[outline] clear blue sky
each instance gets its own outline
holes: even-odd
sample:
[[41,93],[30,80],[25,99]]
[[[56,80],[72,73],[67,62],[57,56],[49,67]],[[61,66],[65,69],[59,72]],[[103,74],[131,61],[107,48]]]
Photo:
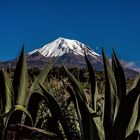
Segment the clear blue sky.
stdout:
[[24,42],[25,46],[26,52],[30,51],[36,48],[40,48],[43,45],[55,39],[59,36],[72,39],[76,39],[90,46],[100,54],[102,45],[106,50],[107,54],[110,55],[111,49],[113,45],[116,50],[119,58],[137,63],[140,67],[140,0],[0,0],[0,60],[6,60],[14,58],[18,55]]

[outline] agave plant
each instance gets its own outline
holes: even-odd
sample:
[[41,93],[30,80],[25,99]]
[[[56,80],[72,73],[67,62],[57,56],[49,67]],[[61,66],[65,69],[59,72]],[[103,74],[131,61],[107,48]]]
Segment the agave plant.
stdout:
[[[17,128],[21,127],[22,128],[18,130],[26,129],[24,128],[28,129],[28,131],[16,131],[19,133],[14,134],[14,138],[16,134],[16,139],[18,139],[18,136],[24,135],[29,136],[31,133],[29,130],[35,131],[35,130],[42,134],[42,133],[48,137],[56,137],[56,135],[55,134],[50,132],[51,131],[46,131],[38,129],[35,129],[36,126],[40,127],[38,123],[36,123],[38,110],[40,102],[45,101],[51,112],[51,121],[55,128],[55,132],[56,132],[58,136],[57,137],[62,139],[62,138],[66,137],[70,139],[72,138],[76,138],[78,136],[74,136],[74,133],[70,130],[74,130],[64,121],[67,120],[68,122],[68,118],[63,118],[67,116],[63,114],[65,114],[65,110],[62,111],[62,110],[59,105],[55,100],[52,95],[48,92],[46,92],[42,85],[46,78],[51,68],[55,62],[55,58],[47,67],[45,67],[35,79],[33,83],[29,81],[27,65],[26,61],[26,57],[24,53],[24,48],[23,48],[17,63],[13,80],[9,77],[5,70],[1,70],[1,74],[0,78],[1,82],[2,83],[0,88],[1,94],[1,114],[2,138],[0,139],[9,139],[9,137],[7,137],[8,133],[9,130],[11,126],[14,127],[16,126]],[[63,130],[64,131],[60,130],[60,126],[61,124]],[[63,131],[66,134],[62,135]],[[30,132],[30,134],[27,134],[27,132]]]
[[86,55],[85,56],[86,61],[87,63],[90,76],[91,87],[92,99],[92,108],[88,106],[85,97],[83,90],[80,84],[64,65],[63,66],[71,82],[72,87],[69,89],[69,93],[70,93],[74,103],[78,116],[79,123],[80,125],[81,135],[81,139],[98,139],[102,140],[104,139],[108,140],[129,139],[138,139],[140,135],[140,124],[139,126],[140,118],[140,76],[138,76],[134,82],[134,83],[131,88],[127,93],[126,90],[126,81],[124,71],[113,49],[112,62],[112,68],[110,65],[109,61],[104,52],[102,53],[103,57],[105,77],[106,81],[105,90],[104,104],[103,121],[98,117],[98,113],[96,111],[96,100],[97,90],[94,71]]
[[[32,125],[32,119],[30,114],[25,107],[24,104],[26,97],[27,93],[27,83],[26,85],[27,77],[27,65],[25,60],[25,56],[23,55],[24,49],[22,49],[22,52],[17,63],[17,64],[13,81],[10,78],[5,70],[3,69],[0,70],[0,91],[1,109],[1,122],[3,125],[2,138],[0,139],[6,139],[6,133],[11,124],[16,123],[20,123],[21,121],[21,117],[23,112],[27,115],[31,123],[28,125]],[[18,118],[16,118],[12,117],[16,114],[18,114]],[[12,118],[14,119],[11,119]]]
[[[90,89],[93,91],[93,103],[92,105],[93,109],[88,106],[87,102],[86,97],[82,88],[80,84],[76,79],[63,64],[63,67],[66,72],[67,73],[72,85],[73,86],[67,87],[67,91],[68,91],[71,97],[69,98],[73,103],[74,104],[77,115],[79,126],[80,132],[79,136],[75,136],[73,132],[71,131],[70,127],[72,127],[71,123],[67,123],[68,110],[66,108],[63,110],[50,92],[48,91],[40,84],[40,86],[46,99],[46,101],[49,106],[50,110],[55,122],[58,123],[58,121],[61,125],[64,132],[64,134],[62,138],[71,139],[82,139],[80,140],[89,139],[104,139],[103,124],[102,126],[101,119],[96,111],[96,105],[95,101],[97,92],[96,87],[95,85],[95,76],[93,68],[90,72],[92,79],[94,76],[94,80],[91,79],[91,81],[94,81],[94,83],[91,84],[95,87]],[[89,69],[91,68],[91,65],[87,58],[86,59]],[[91,132],[94,131],[94,133]]]
[[[0,139],[6,139],[6,136],[11,125],[14,124],[14,125],[19,124],[25,124],[29,126],[34,126],[36,117],[35,112],[37,112],[38,108],[38,106],[37,106],[40,100],[43,96],[37,100],[36,108],[32,111],[28,108],[31,108],[30,104],[34,101],[35,101],[33,97],[34,93],[39,89],[38,81],[41,83],[43,83],[52,66],[55,61],[54,59],[52,62],[47,66],[49,67],[44,68],[40,74],[38,76],[35,81],[31,85],[29,81],[27,64],[26,59],[26,57],[24,53],[24,47],[23,47],[15,69],[13,81],[9,76],[8,73],[3,69],[0,70],[0,126],[2,126],[1,129],[0,134],[1,132],[1,137]],[[26,120],[25,118],[26,116]]]
[[[102,119],[99,114],[96,107],[98,90],[97,85],[95,73],[89,60],[85,52],[85,58],[90,76],[89,83],[90,81],[91,93],[92,104],[93,105],[89,106],[83,89],[80,83],[70,72],[64,64],[62,65],[68,77],[71,84],[67,86],[67,91],[70,97],[65,101],[65,106],[64,104],[60,105],[55,98],[51,92],[51,90],[48,91],[43,85],[44,82],[51,68],[55,62],[55,58],[47,67],[45,67],[35,79],[34,82],[30,82],[28,75],[28,70],[26,61],[26,57],[24,53],[24,48],[23,48],[17,63],[15,71],[13,81],[4,69],[0,69],[0,129],[1,127],[0,133],[1,139],[5,140],[9,130],[11,126],[16,125],[16,129],[17,131],[15,140],[19,138],[17,137],[26,133],[20,130],[25,129],[31,132],[28,134],[30,134],[34,131],[36,131],[43,135],[47,136],[47,138],[68,139],[78,139],[82,140],[86,139],[97,140],[116,140],[120,139],[121,140],[125,139],[128,140],[132,139],[137,140],[140,138],[140,75],[135,79],[134,83],[128,92],[126,90],[126,81],[124,71],[113,49],[112,58],[112,68],[103,50],[102,53],[103,57],[105,78],[106,82],[105,86],[104,109]],[[37,116],[39,105],[44,100],[49,110],[49,121],[54,128],[50,127],[49,130],[43,130],[38,128],[41,128],[40,123],[37,123]],[[75,124],[79,126],[78,132],[76,132],[76,129],[71,121],[69,117],[68,106],[73,103],[77,119],[77,124]],[[51,133],[50,130],[53,132],[55,133]]]
[[101,119],[96,111],[96,101],[97,90],[95,80],[95,74],[93,69],[86,55],[85,57],[88,67],[89,70],[90,68],[90,76],[92,88],[91,87],[92,95],[92,108],[88,106],[88,104],[83,90],[79,82],[69,71],[63,64],[63,66],[71,82],[72,87],[71,87],[68,89],[74,103],[76,110],[80,126],[81,135],[80,139],[104,139],[104,135],[103,126],[101,120]]
[[111,67],[108,60],[103,51],[103,55],[104,67],[106,82],[105,96],[104,115],[104,122],[105,138],[108,139],[126,139],[130,137],[136,132],[137,134],[137,139],[138,139],[140,132],[140,128],[139,123],[140,119],[139,114],[140,108],[139,104],[140,98],[140,76],[138,76],[134,82],[134,83],[131,88],[127,93],[126,90],[126,83],[124,71],[113,49],[112,62],[112,69]]

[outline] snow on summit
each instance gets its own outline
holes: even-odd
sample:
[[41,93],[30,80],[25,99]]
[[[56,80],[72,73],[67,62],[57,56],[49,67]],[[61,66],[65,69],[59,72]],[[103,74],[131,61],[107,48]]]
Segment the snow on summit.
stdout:
[[58,38],[52,42],[48,43],[48,44],[43,46],[42,48],[34,50],[33,51],[28,53],[30,55],[36,53],[34,52],[38,52],[42,54],[43,56],[48,57],[52,57],[61,56],[66,53],[74,53],[76,55],[80,55],[84,56],[84,50],[90,55],[93,57],[101,56],[95,52],[84,44],[76,40],[67,39],[65,38],[60,37]]

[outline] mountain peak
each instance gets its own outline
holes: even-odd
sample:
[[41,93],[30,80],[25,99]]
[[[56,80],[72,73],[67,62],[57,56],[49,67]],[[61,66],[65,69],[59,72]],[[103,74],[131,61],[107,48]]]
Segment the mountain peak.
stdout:
[[55,40],[45,45],[41,48],[34,50],[33,51],[28,53],[30,55],[31,55],[36,52],[38,52],[44,56],[47,57],[52,57],[61,56],[65,54],[66,53],[72,53],[76,55],[80,55],[84,56],[84,51],[86,51],[90,56],[91,54],[91,56],[96,58],[96,57],[101,55],[98,54],[86,45],[76,40],[69,39],[62,37],[60,37]]

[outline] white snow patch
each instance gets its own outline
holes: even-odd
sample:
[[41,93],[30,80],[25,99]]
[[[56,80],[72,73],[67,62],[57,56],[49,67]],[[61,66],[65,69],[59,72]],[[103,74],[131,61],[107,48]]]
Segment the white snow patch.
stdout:
[[30,55],[31,55],[39,50],[37,49],[34,50],[28,53]]
[[33,54],[33,53],[38,51],[40,53],[44,56],[47,57],[52,57],[61,56],[66,53],[70,53],[69,52],[76,54],[74,55],[80,55],[84,56],[84,51],[85,51],[90,55],[93,57],[97,58],[97,56],[101,56],[95,52],[91,49],[90,50],[87,46],[86,48],[86,45],[76,40],[67,39],[65,38],[60,37],[58,38],[52,42],[48,43],[48,44],[43,46],[42,48],[38,49],[35,50],[29,53],[29,54]]

